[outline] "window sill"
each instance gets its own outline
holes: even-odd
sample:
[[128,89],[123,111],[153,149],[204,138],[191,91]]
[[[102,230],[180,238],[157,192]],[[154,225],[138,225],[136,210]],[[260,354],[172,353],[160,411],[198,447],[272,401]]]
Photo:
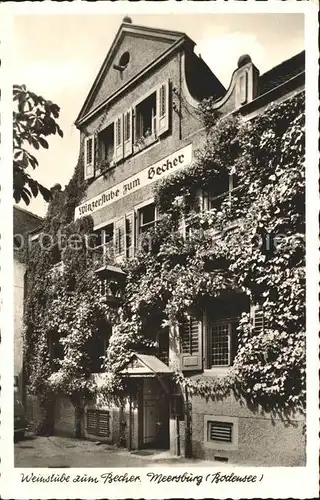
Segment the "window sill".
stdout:
[[156,136],[151,136],[146,138],[143,144],[139,145],[133,145],[132,153],[126,157],[119,160],[111,165],[102,172],[99,168],[95,173],[94,177],[88,180],[89,184],[96,180],[111,173],[119,164],[124,162],[129,159],[146,151],[150,148],[155,146],[156,144],[160,142],[160,138]]
[[93,179],[94,180],[95,180],[104,176],[105,176],[114,170],[116,170],[115,169],[117,165],[115,162],[113,165],[111,165],[107,168],[103,170],[103,173],[101,170],[97,170]]
[[144,139],[144,141],[140,143],[142,144],[133,145],[133,154],[136,154],[141,152],[148,148],[150,146],[159,141],[157,136],[151,136],[149,137]]
[[205,376],[212,377],[216,377],[220,378],[221,377],[225,377],[229,375],[231,371],[232,366],[228,366],[224,367],[216,367],[208,369],[204,369],[203,374]]

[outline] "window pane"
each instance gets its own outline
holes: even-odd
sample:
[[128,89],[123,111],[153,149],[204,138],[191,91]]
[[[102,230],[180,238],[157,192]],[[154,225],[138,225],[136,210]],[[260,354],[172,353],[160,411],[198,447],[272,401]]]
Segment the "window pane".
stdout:
[[110,161],[113,159],[114,153],[114,125],[112,122],[112,124],[105,128],[99,135],[99,143],[100,143],[102,147],[100,149],[100,159],[102,160],[107,159],[105,160]]
[[136,135],[137,139],[142,138],[146,138],[155,133],[154,126],[154,118],[156,114],[156,93],[153,93],[136,107]]
[[155,205],[151,204],[144,207],[139,211],[140,228],[139,226],[140,233],[142,233],[154,226],[155,220]]
[[212,362],[212,366],[229,366],[229,323],[217,323],[211,325],[212,356],[211,360]]

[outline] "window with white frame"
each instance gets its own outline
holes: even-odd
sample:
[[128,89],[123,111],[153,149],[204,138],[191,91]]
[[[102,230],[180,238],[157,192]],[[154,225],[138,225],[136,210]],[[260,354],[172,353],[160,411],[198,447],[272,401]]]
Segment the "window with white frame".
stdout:
[[202,203],[203,193],[201,189],[197,189],[197,190],[193,198],[189,200],[186,204],[185,211],[180,220],[178,229],[180,233],[186,241],[191,239],[195,233],[195,229],[194,225],[196,214],[200,212]]
[[237,339],[237,328],[239,321],[237,318],[230,318],[216,321],[211,321],[209,324],[209,358],[208,363],[210,367],[224,367],[231,366],[233,361],[234,353],[236,351]]
[[205,337],[205,366],[207,369],[228,367],[232,365],[238,349],[238,331],[239,323],[242,313],[250,310],[250,301],[248,296],[243,293],[231,293],[226,296],[217,298],[212,301],[211,306],[205,313],[204,318],[206,334]]
[[114,124],[112,123],[100,132],[99,136],[100,156],[100,161],[105,162],[112,166],[114,159]]
[[221,176],[214,186],[207,190],[203,192],[203,211],[209,211],[214,209],[218,210],[223,202],[228,199],[230,204],[232,200],[232,194],[236,187],[236,179],[234,174],[226,174]]
[[134,145],[135,151],[139,150],[146,146],[169,130],[169,122],[170,116],[169,112],[170,94],[169,79],[153,90],[133,107],[134,115]]
[[155,226],[156,220],[156,211],[155,204],[151,203],[139,209],[138,210],[138,234],[142,234],[146,232]]
[[156,137],[156,92],[153,93],[135,107],[135,137],[137,141],[148,139],[148,137]]
[[[116,117],[113,122],[98,134],[98,139],[97,143],[99,148],[98,158],[101,162],[105,161],[113,165],[126,158],[133,153],[141,150],[169,130],[170,120],[170,111],[169,107],[170,99],[170,91],[169,80],[167,80],[155,88],[143,98]],[[84,175],[85,179],[89,179],[101,173],[101,169],[97,167],[95,172],[95,138],[93,134],[85,138],[84,153]]]
[[113,254],[114,227],[114,223],[110,223],[94,231],[94,233],[89,237],[88,244],[89,248],[93,249],[94,253],[94,259],[98,266],[102,266],[106,261],[107,259],[112,258]]
[[137,209],[136,213],[137,215],[137,246],[139,250],[150,251],[152,246],[152,242],[148,233],[151,229],[155,227],[157,217],[155,203],[149,203]]

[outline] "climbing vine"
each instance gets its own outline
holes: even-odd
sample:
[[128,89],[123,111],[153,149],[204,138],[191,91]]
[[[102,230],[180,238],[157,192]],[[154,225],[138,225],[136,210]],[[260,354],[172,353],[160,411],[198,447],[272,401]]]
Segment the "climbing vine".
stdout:
[[[116,308],[99,293],[99,281],[93,270],[92,252],[86,246],[86,235],[93,230],[90,216],[73,222],[74,208],[80,201],[86,188],[80,161],[70,182],[63,193],[55,193],[42,229],[56,241],[60,233],[79,237],[78,251],[67,247],[61,251],[62,270],[48,271],[57,260],[55,245],[48,252],[36,244],[28,253],[28,295],[26,301],[26,356],[30,387],[43,401],[48,401],[55,390],[70,395],[77,405],[88,394],[96,392],[96,388],[90,376],[92,369],[90,342],[111,324],[112,328],[100,367],[106,372],[104,387],[100,388],[106,399],[124,393],[126,387],[120,373],[135,349],[152,348],[155,340],[149,331],[176,325],[193,308],[203,309],[211,298],[240,289],[263,308],[267,327],[259,333],[254,330],[249,313],[243,313],[238,330],[238,348],[230,375],[221,379],[200,377],[185,378],[180,371],[175,374],[176,381],[193,395],[208,397],[224,397],[231,392],[266,408],[279,409],[293,407],[303,409],[305,402],[305,308],[304,115],[304,94],[300,93],[281,103],[272,104],[264,113],[248,121],[238,116],[209,119],[210,110],[205,102],[207,139],[191,166],[165,178],[155,186],[155,200],[162,218],[150,233],[148,251],[141,248],[137,255],[122,264],[127,277],[123,300]],[[206,212],[199,210],[198,189],[220,192],[224,182],[232,174],[235,181],[231,195],[222,197],[220,204]],[[50,334],[62,346],[63,354],[59,360],[54,361],[49,342]],[[187,220],[190,237],[184,237],[179,229],[182,219]]]

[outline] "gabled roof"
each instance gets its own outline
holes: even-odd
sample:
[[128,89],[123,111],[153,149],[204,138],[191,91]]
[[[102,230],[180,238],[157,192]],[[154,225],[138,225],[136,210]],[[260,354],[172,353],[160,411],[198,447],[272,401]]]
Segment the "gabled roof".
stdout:
[[259,83],[259,96],[266,93],[288,81],[292,78],[305,71],[305,51],[302,51],[294,56],[282,62],[265,73],[260,76]]
[[181,32],[143,26],[135,25],[126,22],[122,22],[104,61],[92,86],[77,118],[75,122],[77,124],[86,114],[104,77],[111,65],[122,41],[126,35],[149,38],[150,39],[169,42],[171,46],[186,40],[194,47],[195,44],[185,33]]
[[121,372],[122,375],[132,376],[137,377],[163,375],[167,374],[168,376],[174,372],[170,368],[154,355],[150,355],[135,353],[133,356],[131,361]]
[[27,210],[16,205],[14,205],[13,210],[13,228],[14,234],[23,234],[30,231],[35,230],[42,225],[43,218]]

